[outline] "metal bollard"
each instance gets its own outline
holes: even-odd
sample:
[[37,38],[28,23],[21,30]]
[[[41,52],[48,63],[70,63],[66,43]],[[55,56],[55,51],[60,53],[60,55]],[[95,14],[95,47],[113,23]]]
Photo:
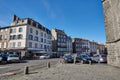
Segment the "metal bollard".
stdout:
[[24,71],[25,76],[27,74],[29,74],[29,67],[27,66],[25,66]]
[[50,60],[47,64],[47,68],[50,68]]

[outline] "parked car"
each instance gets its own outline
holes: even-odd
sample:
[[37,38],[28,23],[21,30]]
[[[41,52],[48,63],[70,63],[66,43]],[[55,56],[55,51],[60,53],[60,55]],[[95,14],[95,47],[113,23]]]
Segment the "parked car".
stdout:
[[13,54],[9,54],[7,58],[7,62],[20,62],[20,59],[18,55]]
[[92,63],[92,60],[90,56],[86,54],[81,54],[79,56],[80,58],[80,62],[84,64],[85,63]]
[[63,59],[64,63],[73,62],[74,60],[74,58],[69,54],[65,54],[63,57]]
[[7,63],[7,59],[9,54],[1,54],[2,58],[2,63]]
[[41,55],[40,58],[41,59],[49,59],[50,57],[50,55],[48,54],[43,54],[45,55]]
[[105,54],[97,54],[92,57],[90,58],[95,62],[102,63],[105,62],[103,63],[107,62],[107,55]]

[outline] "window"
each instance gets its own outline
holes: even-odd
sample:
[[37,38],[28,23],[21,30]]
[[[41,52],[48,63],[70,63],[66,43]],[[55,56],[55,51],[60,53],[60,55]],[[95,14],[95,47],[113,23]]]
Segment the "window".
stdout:
[[22,32],[22,28],[19,28],[19,32]]
[[38,48],[38,44],[36,42],[35,44],[35,48]]
[[36,35],[34,39],[36,41],[38,41],[38,37]]
[[43,49],[43,45],[41,43],[40,47],[41,45],[41,49]]
[[32,48],[32,42],[29,42],[29,48]]
[[45,39],[46,37],[46,32],[44,35]]
[[31,35],[29,35],[29,40],[33,40],[33,36]]
[[41,38],[41,42],[43,42],[43,38]]
[[29,18],[27,23],[30,25],[31,24],[31,20],[30,22]]
[[44,43],[46,43],[46,39],[44,39]]
[[16,35],[13,35],[13,40],[17,39],[16,38]]
[[13,32],[16,33],[16,28],[15,29],[14,27]]
[[38,24],[36,22],[36,28],[38,28]]
[[11,36],[10,34],[10,40],[14,39],[13,38],[12,34]]
[[36,27],[36,22],[33,22],[33,26]]
[[10,43],[9,47],[12,47],[12,43]]
[[22,39],[23,37],[22,33],[21,35],[20,33],[18,36],[18,39]]
[[38,31],[36,29],[36,35],[38,35]]
[[43,37],[43,32],[41,32],[41,37]]
[[18,47],[21,47],[21,42],[18,42]]
[[13,33],[13,29],[10,29],[10,33]]
[[13,43],[13,47],[15,47],[16,43],[14,41]]
[[33,29],[31,27],[30,29],[30,33],[33,33]]
[[44,49],[47,49],[46,45],[44,45]]
[[4,42],[4,48],[6,48],[6,42]]

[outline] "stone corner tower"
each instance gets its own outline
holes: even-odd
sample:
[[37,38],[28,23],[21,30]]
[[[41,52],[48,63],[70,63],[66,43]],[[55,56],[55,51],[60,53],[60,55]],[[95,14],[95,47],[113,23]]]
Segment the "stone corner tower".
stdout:
[[106,32],[106,36],[107,42],[106,42],[108,53],[108,64],[115,66],[119,66],[120,68],[120,0],[102,0],[103,7],[104,13],[104,19]]

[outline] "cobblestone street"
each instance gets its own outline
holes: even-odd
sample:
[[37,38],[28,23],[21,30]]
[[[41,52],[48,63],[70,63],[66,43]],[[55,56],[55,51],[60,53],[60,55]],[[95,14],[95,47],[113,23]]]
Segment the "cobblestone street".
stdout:
[[22,75],[24,74],[15,75],[7,78],[1,79],[4,80],[120,80],[120,75],[119,77],[120,72],[120,68],[115,67],[105,64],[95,64],[91,65],[87,64],[57,64],[57,65],[49,69],[45,68],[37,70],[38,71],[35,71],[28,75]]

